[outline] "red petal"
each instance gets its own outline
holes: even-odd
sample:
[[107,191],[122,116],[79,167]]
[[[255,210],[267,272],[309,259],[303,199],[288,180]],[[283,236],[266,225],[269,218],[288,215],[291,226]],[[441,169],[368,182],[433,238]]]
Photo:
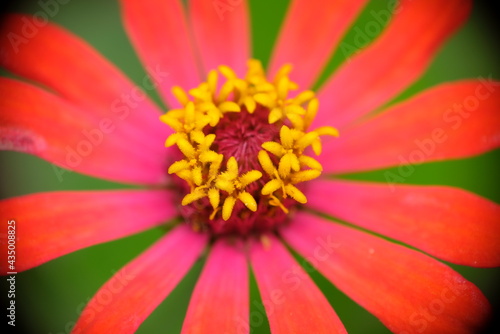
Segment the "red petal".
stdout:
[[463,265],[482,267],[491,267],[500,266],[500,244],[497,239],[500,234],[500,205],[461,189],[441,186],[406,186],[402,185],[392,186],[374,183],[323,180],[310,185],[308,196],[308,206],[344,220],[406,243],[444,260]]
[[300,87],[307,88],[313,84],[346,30],[367,2],[366,0],[353,0],[325,1],[321,0],[305,1],[295,0],[290,4],[285,21],[281,30],[270,64],[270,73],[276,73],[281,66],[287,63],[293,64],[294,68],[291,74],[292,80],[298,83]]
[[178,227],[160,240],[142,254],[116,273],[96,294],[89,302],[83,311],[72,333],[76,334],[95,333],[134,333],[140,325],[162,301],[166,298],[188,271],[199,257],[206,243],[205,236],[192,231],[186,225]]
[[244,249],[234,244],[230,244],[225,240],[216,242],[210,254],[191,298],[182,331],[183,334],[189,333],[193,334],[200,333],[249,333],[248,319],[249,309],[249,285],[247,264]]
[[347,295],[378,318],[394,333],[475,333],[487,318],[490,311],[489,303],[478,288],[447,266],[421,253],[368,234],[331,222],[325,222],[320,218],[305,213],[297,214],[295,221],[288,228],[283,230],[284,238],[328,279]]
[[239,76],[244,76],[246,72],[246,65],[247,61],[250,57],[250,38],[248,10],[246,1],[241,0],[237,1],[228,1],[216,0],[212,1],[200,0],[193,0],[189,2],[190,16],[190,20],[194,35],[200,54],[201,61],[206,73],[220,65],[226,65],[231,67]]
[[97,117],[87,110],[70,103],[55,95],[38,87],[9,78],[0,78],[0,93],[10,98],[0,99],[0,148],[19,151],[36,155],[60,166],[94,176],[122,182],[152,184],[164,182],[166,170],[164,139],[144,137],[150,141],[155,139],[159,141],[148,146],[138,140],[134,133],[122,128],[121,120],[116,117]]
[[300,266],[287,251],[280,241],[273,237],[267,236],[266,246],[256,241],[251,245],[250,259],[262,300],[269,322],[272,334],[285,333],[347,333],[344,327],[324,296],[315,284]]
[[[123,12],[122,14],[125,27],[132,42],[147,71],[152,75],[159,88],[160,93],[170,106],[180,105],[171,93],[171,88],[176,84],[188,90],[198,85],[200,81],[195,54],[191,42],[183,6],[179,0],[152,0],[148,1],[120,0]],[[160,72],[161,76],[153,74]]]
[[0,58],[0,64],[8,70],[20,76],[42,85],[57,93],[74,104],[79,106],[87,113],[99,119],[110,118],[119,123],[114,132],[119,133],[127,133],[147,145],[156,138],[159,142],[163,142],[165,135],[164,127],[158,120],[159,115],[158,109],[145,94],[142,90],[152,90],[151,81],[144,78],[141,89],[133,83],[111,63],[84,41],[64,29],[53,24],[46,24],[39,26],[35,18],[25,15],[11,15],[6,17],[0,38],[0,46],[2,54]]
[[[155,190],[146,191],[142,190],[125,190],[117,191],[54,192],[28,195],[0,201],[0,210],[5,218],[16,220],[16,246],[17,254],[16,271],[23,271],[39,265],[53,259],[86,247],[120,238],[137,233],[170,220],[175,214],[170,192]],[[3,234],[1,240],[3,250],[7,247],[6,242],[7,235]],[[8,271],[5,263],[0,263],[1,273]]]
[[[346,62],[333,76],[320,91],[319,96],[321,103],[316,124],[332,123],[337,127],[341,127],[384,104],[414,82],[426,69],[439,48],[452,33],[466,20],[471,7],[471,0],[445,0],[441,1],[429,0],[402,0],[393,19],[387,28],[377,40],[365,50]],[[390,16],[388,9],[383,16]]]
[[[500,143],[500,97],[499,82],[482,79],[475,81],[465,81],[440,85],[430,89],[402,103],[396,105],[379,115],[363,123],[341,132],[340,138],[330,142],[319,160],[323,162],[325,171],[337,173],[351,172],[395,166],[400,166],[425,162],[468,157],[486,152],[498,147]],[[399,169],[398,178],[403,180],[413,172],[413,166]]]

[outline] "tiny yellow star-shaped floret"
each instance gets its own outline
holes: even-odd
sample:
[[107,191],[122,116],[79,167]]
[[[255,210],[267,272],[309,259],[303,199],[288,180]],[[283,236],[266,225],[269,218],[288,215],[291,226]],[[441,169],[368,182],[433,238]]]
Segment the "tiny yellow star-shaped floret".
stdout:
[[262,195],[267,195],[271,196],[272,202],[269,203],[276,203],[273,205],[278,205],[283,208],[283,205],[278,204],[279,200],[273,193],[281,189],[281,194],[283,198],[287,198],[289,196],[298,202],[304,204],[307,202],[307,197],[298,189],[293,185],[297,183],[313,179],[319,176],[322,172],[314,170],[310,170],[300,171],[296,173],[292,173],[289,177],[281,177],[280,173],[275,167],[267,152],[263,150],[258,153],[258,160],[264,170],[269,176],[272,179],[264,185],[261,191]]
[[174,109],[165,114],[160,116],[160,120],[172,128],[175,132],[168,137],[165,143],[166,148],[176,144],[179,139],[188,139],[188,135],[194,132],[202,133],[203,128],[209,124],[210,118],[196,109],[194,104],[192,101],[188,101],[182,109]]
[[[227,162],[227,167],[226,171],[218,175],[215,181],[215,188],[220,191],[224,191],[227,195],[222,208],[222,216],[224,220],[228,220],[230,217],[237,200],[239,200],[249,209],[255,212],[257,209],[257,203],[251,194],[245,191],[245,188],[251,183],[256,181],[262,177],[262,173],[257,170],[251,170],[242,175],[239,175],[238,164],[235,158],[231,157]],[[213,192],[214,199],[212,205],[216,211],[220,200],[214,200],[218,195],[219,199],[221,194],[217,195]]]
[[201,133],[193,133],[191,136],[192,142],[184,138],[178,139],[176,143],[179,149],[186,158],[175,162],[169,167],[168,172],[170,174],[176,174],[188,182],[193,187],[202,185],[204,177],[203,176],[203,171],[208,164],[215,162],[220,159],[219,154],[209,149],[215,139],[215,135],[211,134],[207,135]]
[[[189,93],[194,99],[198,110],[209,117],[209,123],[212,127],[216,126],[225,113],[230,112],[241,112],[241,107],[236,102],[230,101],[228,99],[231,93],[235,91],[237,85],[236,80],[241,80],[236,77],[235,80],[229,80],[224,83],[218,93],[217,92],[218,73],[214,70],[209,72],[207,81],[201,84],[197,87],[190,90]],[[220,68],[226,68],[221,66]]]

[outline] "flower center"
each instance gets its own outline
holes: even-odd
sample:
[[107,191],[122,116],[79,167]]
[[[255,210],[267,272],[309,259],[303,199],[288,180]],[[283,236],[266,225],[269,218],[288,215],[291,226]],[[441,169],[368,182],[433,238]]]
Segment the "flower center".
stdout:
[[[166,147],[176,146],[181,158],[170,165],[168,173],[177,175],[176,185],[181,196],[181,213],[193,229],[207,231],[213,234],[237,234],[244,235],[272,230],[286,223],[289,214],[296,205],[307,203],[307,198],[301,189],[303,182],[317,178],[322,172],[322,165],[310,155],[310,150],[318,156],[321,152],[321,135],[339,136],[337,130],[327,126],[308,131],[318,109],[318,101],[312,91],[303,91],[292,98],[288,96],[290,91],[298,89],[297,84],[289,80],[290,65],[283,66],[272,81],[268,81],[259,61],[249,60],[247,75],[241,79],[227,65],[209,72],[207,80],[188,92],[177,86],[172,89],[173,93],[183,108],[171,110],[159,118],[175,131],[165,142]],[[225,81],[219,83],[219,73]]]

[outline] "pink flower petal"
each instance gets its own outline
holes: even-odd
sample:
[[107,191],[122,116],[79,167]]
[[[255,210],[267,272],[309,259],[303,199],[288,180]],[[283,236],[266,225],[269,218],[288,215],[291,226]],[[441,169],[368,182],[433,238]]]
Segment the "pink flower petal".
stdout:
[[72,334],[99,333],[134,333],[140,325],[162,301],[166,298],[188,271],[199,257],[205,246],[207,241],[205,236],[194,232],[185,224],[176,228],[115,274],[96,294],[86,306],[73,330]]
[[190,21],[193,31],[194,36],[200,55],[200,59],[206,73],[220,65],[225,65],[230,66],[238,75],[244,76],[247,68],[246,65],[247,61],[250,57],[250,35],[247,2],[242,0],[233,1],[213,0],[215,1],[197,0],[189,1]]
[[324,220],[306,213],[300,213],[289,227],[283,230],[283,237],[328,279],[349,297],[373,314],[394,333],[475,333],[487,318],[490,311],[489,303],[477,287],[447,266],[426,255],[357,230]]
[[221,333],[249,333],[248,319],[249,309],[249,288],[248,271],[245,252],[242,245],[229,244],[227,240],[218,240],[213,247],[191,298],[182,330],[182,334]]
[[292,80],[298,83],[301,88],[309,88],[317,78],[328,59],[346,30],[367,2],[366,0],[356,0],[324,1],[320,0],[308,1],[295,0],[291,2],[287,15],[276,44],[270,64],[270,74],[276,73],[281,66],[287,63],[293,64],[294,68],[291,74]]
[[[177,0],[152,0],[148,1],[120,0],[124,25],[133,44],[146,69],[152,76],[159,87],[159,92],[172,108],[179,105],[171,93],[171,89],[175,84],[187,89],[193,88],[198,85],[200,81],[196,57],[193,49],[184,11],[181,1]],[[154,74],[161,72],[161,76]]]
[[271,236],[266,236],[269,244],[263,245],[259,242],[255,242],[251,245],[250,258],[252,266],[259,289],[262,301],[266,311],[272,334],[285,333],[347,333],[337,315],[319,289],[302,268],[291,256],[279,240]]
[[441,1],[429,0],[402,0],[400,4],[396,9],[397,13],[387,28],[375,42],[348,61],[339,69],[320,91],[319,98],[321,102],[316,124],[331,123],[341,128],[350,122],[379,107],[402,91],[418,78],[426,69],[439,48],[445,41],[466,19],[471,7],[471,0],[445,0]]
[[0,91],[3,97],[8,95],[9,99],[0,99],[0,148],[13,150],[33,154],[59,166],[86,174],[111,180],[130,183],[149,184],[158,184],[165,181],[166,173],[166,150],[164,146],[164,139],[156,138],[158,142],[153,145],[147,146],[133,135],[119,129],[123,124],[118,117],[97,117],[87,110],[70,103],[58,96],[33,85],[8,78],[0,78]]
[[[333,140],[326,145],[325,151],[319,158],[326,172],[340,173],[360,171],[395,166],[401,166],[439,160],[464,158],[483,153],[499,147],[500,141],[500,95],[499,82],[488,79],[481,79],[442,84],[390,108],[386,111],[360,124],[341,132],[340,138]],[[400,181],[412,173],[414,166],[400,169],[398,177]]]
[[154,146],[156,141],[163,143],[165,136],[165,127],[158,121],[159,111],[143,91],[153,89],[151,81],[147,77],[143,81],[141,87],[137,87],[118,69],[83,40],[62,28],[51,23],[39,26],[37,19],[26,15],[11,15],[6,17],[0,38],[0,64],[8,70],[18,75],[48,88],[73,104],[80,106],[84,112],[98,119],[110,118],[118,123],[114,131],[116,133],[125,133],[147,146]]
[[[34,194],[12,198],[0,201],[0,210],[6,219],[12,219],[16,221],[16,247],[18,258],[16,265],[16,271],[23,271],[74,251],[97,244],[113,240],[137,233],[168,221],[174,217],[175,213],[170,192],[158,190],[118,190],[116,191],[66,191]],[[2,249],[7,253],[7,235],[3,234],[1,238]],[[6,263],[1,263],[0,268],[2,273],[9,271],[6,267]]]
[[500,244],[498,240],[500,233],[500,205],[458,188],[439,186],[411,186],[358,182],[322,180],[311,184],[308,190],[308,206],[331,215],[411,245],[441,259],[463,265],[482,267],[493,267],[500,266]]

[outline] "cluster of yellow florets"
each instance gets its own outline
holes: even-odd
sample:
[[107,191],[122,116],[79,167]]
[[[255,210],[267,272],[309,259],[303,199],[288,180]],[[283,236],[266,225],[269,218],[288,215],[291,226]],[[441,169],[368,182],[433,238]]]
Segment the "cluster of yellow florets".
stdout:
[[[172,91],[183,108],[172,110],[161,116],[161,120],[173,129],[174,133],[167,138],[165,145],[169,147],[176,144],[185,158],[175,162],[169,167],[168,174],[175,174],[189,184],[191,191],[182,199],[182,205],[187,205],[207,196],[213,209],[210,219],[214,218],[220,210],[224,221],[231,217],[235,204],[239,200],[251,211],[257,211],[256,195],[246,190],[249,185],[263,177],[262,171],[252,170],[240,174],[237,160],[233,157],[226,157],[211,149],[217,136],[211,133],[226,113],[238,113],[244,109],[251,114],[260,106],[269,110],[268,122],[280,128],[278,141],[264,142],[257,158],[263,171],[267,174],[266,181],[259,194],[259,201],[267,201],[268,205],[281,207],[287,213],[286,207],[282,205],[282,200],[290,197],[301,203],[306,203],[306,197],[295,185],[299,183],[317,178],[321,174],[322,166],[318,161],[303,153],[310,145],[316,156],[321,153],[321,135],[339,136],[337,130],[326,126],[307,132],[318,110],[318,102],[313,91],[305,91],[292,98],[288,97],[290,91],[298,89],[297,84],[291,81],[288,76],[291,70],[291,65],[284,65],[271,82],[267,80],[261,64],[258,60],[249,60],[246,78],[239,78],[232,69],[226,66],[219,66],[218,71],[214,70],[209,72],[207,80],[187,93],[180,87],[174,87]],[[226,81],[218,88],[219,72]]]

